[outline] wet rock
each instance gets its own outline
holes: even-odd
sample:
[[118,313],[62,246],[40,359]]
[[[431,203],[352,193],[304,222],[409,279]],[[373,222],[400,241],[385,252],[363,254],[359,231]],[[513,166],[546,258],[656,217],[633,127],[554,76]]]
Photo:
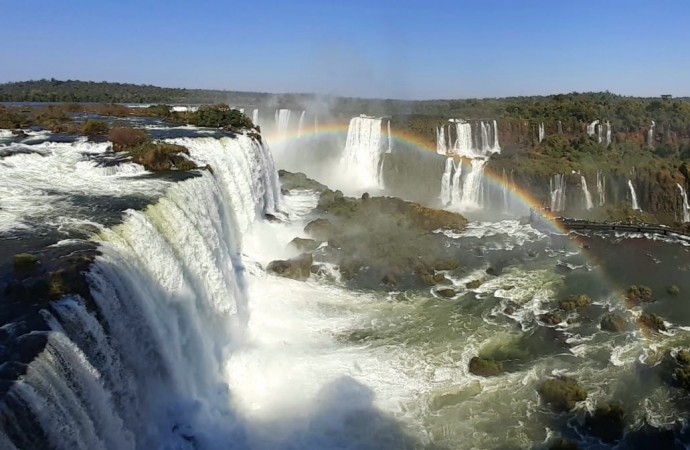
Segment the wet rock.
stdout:
[[381,283],[386,285],[393,286],[397,284],[397,280],[394,274],[387,274],[382,278]]
[[269,213],[265,213],[264,216],[265,219],[270,222],[282,222],[274,215]]
[[512,302],[511,302],[507,304],[503,310],[503,313],[507,315],[513,315],[520,307],[520,305],[516,303]]
[[560,312],[556,311],[551,311],[553,312],[548,312],[541,315],[540,315],[539,319],[543,322],[549,325],[555,325],[559,324],[563,322],[563,318]]
[[366,201],[370,199],[370,194],[366,192],[362,194],[361,199]]
[[281,194],[284,196],[286,196],[290,195],[290,191],[286,189],[282,188],[281,189]]
[[445,259],[443,260],[435,261],[433,269],[437,271],[451,271],[456,270],[459,266],[459,262],[454,259]]
[[654,314],[642,314],[637,320],[638,325],[647,329],[658,332],[661,331],[667,331],[667,329],[662,318]]
[[625,426],[625,420],[626,416],[623,407],[621,403],[616,402],[596,407],[594,414],[588,414],[585,420],[585,426],[589,434],[599,438],[606,443],[612,443],[622,439]]
[[307,177],[304,173],[299,172],[297,173],[293,173],[283,170],[279,170],[278,173],[282,188],[286,190],[301,189],[307,189],[322,192],[326,190],[327,186]]
[[465,287],[468,289],[476,289],[480,287],[483,283],[481,280],[474,280],[465,284]]
[[13,130],[13,132],[12,132],[15,138],[20,139],[24,139],[29,137],[30,136],[23,131],[24,130]]
[[35,272],[38,264],[38,259],[33,255],[26,253],[22,253],[13,256],[13,267],[16,277],[23,277],[28,276]]
[[566,311],[570,311],[578,308],[591,305],[592,301],[587,295],[571,295],[566,298],[559,301],[559,308],[560,308]]
[[552,407],[555,411],[562,412],[567,412],[574,408],[577,402],[587,400],[587,393],[575,379],[563,376],[547,379],[538,387],[537,391],[544,402]]
[[293,259],[285,260],[278,260],[270,262],[267,267],[267,271],[282,277],[303,281],[307,280],[310,276],[313,259],[312,255],[308,253],[305,253]]
[[339,268],[340,272],[344,280],[350,280],[354,279],[357,275],[362,265],[360,261],[353,258],[346,258],[341,261]]
[[497,276],[499,275],[499,271],[495,268],[493,267],[489,267],[485,270],[486,274],[487,274],[491,276]]
[[469,365],[469,369],[470,373],[480,376],[487,377],[499,375],[504,371],[502,363],[489,358],[484,358],[479,356],[475,356],[470,360]]
[[334,231],[334,227],[332,223],[327,219],[320,218],[322,219],[317,219],[307,224],[304,229],[305,232],[316,239],[323,241],[327,241]]
[[456,291],[454,289],[450,288],[444,288],[436,290],[438,291],[435,292],[440,296],[444,298],[451,298],[455,296],[456,295]]
[[602,317],[600,325],[603,331],[616,332],[621,332],[626,330],[627,326],[627,322],[625,318],[617,314],[607,314]]
[[311,239],[307,239],[296,237],[287,245],[301,252],[310,252],[316,249],[319,244],[315,240]]
[[686,350],[681,350],[676,353],[675,359],[679,364],[684,365],[690,365],[690,351]]
[[652,291],[649,287],[643,286],[637,286],[633,285],[628,288],[626,292],[626,300],[633,305],[652,301]]
[[676,285],[672,285],[667,289],[667,293],[670,295],[677,296],[680,292],[680,288]]
[[560,438],[555,440],[555,441],[549,445],[549,450],[578,450],[579,448],[577,444],[571,441],[567,440]]
[[424,285],[431,286],[436,286],[437,282],[434,274],[430,273],[425,267],[421,267],[416,270],[416,274],[419,279]]
[[447,282],[448,280],[444,274],[440,273],[437,273],[433,275],[433,279],[435,283],[440,283]]

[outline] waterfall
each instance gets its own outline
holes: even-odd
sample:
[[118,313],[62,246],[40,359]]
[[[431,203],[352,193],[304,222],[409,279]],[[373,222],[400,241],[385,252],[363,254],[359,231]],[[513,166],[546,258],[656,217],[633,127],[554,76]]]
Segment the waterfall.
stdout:
[[676,185],[679,189],[681,194],[682,200],[682,209],[683,207],[682,222],[685,223],[690,222],[690,206],[688,203],[688,199],[687,194],[684,188],[679,184]]
[[87,276],[95,305],[91,306],[80,296],[65,297],[41,311],[50,330],[30,333],[34,338],[44,336],[45,348],[28,366],[25,375],[8,389],[0,415],[0,442],[4,448],[107,449],[130,450],[152,448],[180,449],[217,448],[219,442],[242,442],[223,371],[231,348],[240,343],[248,315],[241,249],[242,232],[265,213],[278,212],[280,205],[279,184],[269,148],[246,135],[235,138],[186,138],[169,140],[188,147],[191,158],[200,165],[210,164],[214,172],[202,171],[198,176],[171,184],[163,196],[143,211],[127,210],[123,223],[112,228],[102,228],[96,237],[100,252]]
[[550,205],[551,211],[557,212],[565,210],[565,193],[566,189],[565,176],[562,174],[555,174],[550,181]]
[[611,126],[609,121],[606,122],[605,140],[604,144],[606,148],[607,147],[610,146],[611,142],[611,134],[612,134],[611,130]]
[[464,209],[477,209],[482,207],[480,195],[481,195],[481,191],[483,176],[483,171],[487,160],[482,158],[476,158],[471,160],[471,171],[466,176],[463,184],[462,195],[460,201],[460,206]]
[[635,190],[631,180],[629,178],[628,184],[630,192],[632,205],[632,209],[635,210],[640,210]]
[[393,144],[393,140],[391,132],[391,125],[390,120],[388,120],[387,125],[387,126],[388,147],[386,153],[390,154],[391,152],[392,154]]
[[455,155],[471,157],[475,155],[472,137],[472,129],[470,124],[462,121],[455,122],[456,140],[452,152]]
[[581,174],[581,185],[585,202],[585,209],[589,210],[593,208],[593,203],[591,194],[588,189],[587,184],[585,177]]
[[441,155],[446,155],[447,153],[446,140],[445,135],[445,131],[443,126],[439,126],[436,130],[437,144],[437,153]]
[[559,119],[558,123],[558,127],[557,130],[558,134],[563,134],[562,123]]
[[280,109],[276,111],[275,116],[276,131],[278,135],[283,136],[287,134],[290,120],[290,116],[291,112],[289,109]]
[[606,192],[605,177],[602,171],[597,171],[596,176],[597,189],[598,203],[599,206],[603,206],[606,201]]
[[596,132],[596,127],[599,123],[599,120],[595,120],[587,126],[587,132],[588,136],[593,136]]
[[454,161],[452,157],[446,159],[444,172],[442,176],[441,183],[441,192],[440,197],[442,206],[446,206],[451,204],[452,180],[452,173],[454,165]]
[[539,142],[540,144],[543,140],[545,136],[545,127],[543,122],[539,124],[538,135]]
[[654,121],[651,121],[651,125],[648,131],[647,136],[647,146],[651,148],[653,145],[654,141],[655,123]]
[[598,143],[602,143],[602,124],[598,124],[596,128],[597,132],[597,141]]
[[259,110],[254,108],[252,116],[252,121],[255,126],[258,125],[259,125]]
[[306,111],[303,110],[300,115],[298,125],[297,136],[298,138],[302,136],[304,123],[304,119]]
[[341,161],[346,171],[352,179],[354,188],[365,189],[376,187],[380,187],[381,183],[379,166],[381,162],[382,146],[381,140],[382,136],[382,119],[373,117],[362,116],[351,119],[349,126],[345,147]]

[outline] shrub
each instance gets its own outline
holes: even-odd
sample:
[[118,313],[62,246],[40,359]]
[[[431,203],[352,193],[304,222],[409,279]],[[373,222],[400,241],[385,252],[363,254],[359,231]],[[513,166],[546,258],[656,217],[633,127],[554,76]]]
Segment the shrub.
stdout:
[[586,306],[591,305],[592,301],[587,295],[572,295],[568,297],[559,301],[559,307],[565,311],[569,311],[577,308]]
[[108,133],[108,127],[107,123],[95,120],[90,119],[83,122],[81,127],[82,133],[88,136],[104,135],[104,134]]
[[603,316],[601,322],[601,329],[605,331],[614,332],[620,332],[625,330],[627,324],[626,319],[616,314],[608,314]]
[[642,314],[638,319],[638,324],[642,327],[655,331],[667,331],[667,329],[662,318],[654,314]]
[[148,140],[147,130],[143,129],[127,127],[112,128],[109,133],[108,138],[113,144],[117,152],[124,149],[137,146],[142,144]]
[[578,401],[583,401],[587,399],[587,392],[579,384],[576,380],[568,377],[559,377],[546,380],[537,390],[543,401],[552,406],[555,410],[565,412],[570,411]]
[[254,126],[251,119],[238,110],[234,109],[230,109],[228,105],[224,104],[219,104],[211,106],[203,106],[193,113],[189,114],[188,119],[191,124],[202,127],[245,128],[253,128]]

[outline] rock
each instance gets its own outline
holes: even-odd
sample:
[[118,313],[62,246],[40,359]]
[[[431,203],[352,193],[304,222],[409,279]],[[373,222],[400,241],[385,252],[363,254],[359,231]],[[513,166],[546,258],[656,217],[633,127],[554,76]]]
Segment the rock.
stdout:
[[12,132],[15,138],[20,139],[24,139],[29,137],[30,136],[23,131],[24,130],[13,130],[13,132]]
[[675,359],[679,364],[684,365],[690,365],[690,351],[686,350],[681,350],[676,353]]
[[503,371],[503,367],[502,363],[488,358],[484,358],[479,356],[475,356],[470,360],[469,365],[469,370],[472,374],[485,377],[500,375]]
[[319,240],[323,241],[327,241],[334,231],[334,226],[329,220],[325,219],[317,219],[305,225],[304,231],[308,234]]
[[451,298],[455,296],[456,295],[456,291],[454,289],[450,288],[444,288],[436,290],[438,291],[435,292],[440,296],[444,298]]
[[293,173],[283,170],[279,170],[278,173],[282,188],[286,190],[301,189],[307,189],[322,192],[326,190],[327,186],[307,177],[303,172]]
[[654,314],[642,314],[637,320],[638,325],[647,329],[658,332],[661,331],[667,331],[667,329],[662,318]]
[[633,285],[628,288],[626,292],[626,298],[631,304],[635,305],[641,303],[648,302],[652,302],[652,290],[645,286],[635,286]]
[[422,283],[428,286],[435,286],[437,283],[435,275],[430,273],[426,268],[420,267],[415,271],[418,277]]
[[281,189],[281,194],[284,196],[286,196],[290,195],[290,191],[286,189],[282,188]]
[[602,317],[600,325],[603,331],[616,332],[620,332],[624,331],[627,327],[627,322],[625,318],[619,315],[615,314],[607,314]]
[[265,213],[264,216],[265,219],[270,222],[280,222],[280,218],[279,220],[275,215],[269,213]]
[[483,283],[481,280],[474,280],[465,284],[465,287],[468,289],[476,289],[480,287]]
[[362,194],[361,199],[365,201],[370,199],[370,194],[366,192]]
[[571,441],[566,440],[561,438],[558,438],[549,446],[549,450],[578,450],[579,448],[577,444]]
[[622,439],[625,426],[625,413],[621,403],[616,402],[596,407],[594,414],[588,414],[585,420],[585,426],[590,434],[601,439],[604,443],[612,443]]
[[488,275],[493,276],[498,276],[498,271],[493,267],[488,267],[485,271]]
[[270,262],[267,267],[267,271],[283,277],[303,281],[307,280],[310,276],[313,259],[312,255],[308,253],[305,253],[295,258],[287,260],[278,260]]
[[563,322],[563,318],[561,314],[557,311],[552,311],[554,312],[548,312],[540,316],[539,319],[543,322],[550,325],[555,325],[559,324]]
[[519,310],[520,305],[516,303],[512,302],[511,302],[507,304],[503,310],[503,313],[507,315],[514,315],[518,308]]
[[397,281],[395,275],[391,274],[387,274],[382,278],[381,283],[382,283],[386,285],[393,286],[397,284]]
[[587,399],[587,392],[581,387],[577,381],[572,378],[562,376],[548,379],[538,387],[537,391],[544,402],[552,407],[555,411],[562,412],[567,412],[574,408],[576,403]]
[[677,296],[680,292],[680,290],[678,286],[676,285],[672,285],[667,289],[667,293],[670,295]]
[[592,302],[590,298],[586,295],[571,295],[566,298],[559,301],[559,308],[560,308],[566,311],[570,311],[580,307],[589,306]]
[[22,277],[30,275],[35,272],[38,263],[38,259],[33,255],[26,253],[23,253],[14,255],[13,260],[13,266],[16,277]]
[[362,266],[361,262],[355,259],[351,258],[346,258],[341,261],[339,268],[340,272],[342,276],[345,280],[350,280],[354,279]]
[[434,263],[434,270],[439,271],[451,271],[456,270],[459,266],[458,261],[453,259],[447,259],[443,260],[439,260]]
[[448,280],[444,274],[440,273],[437,273],[433,275],[433,281],[436,283],[440,283],[447,282]]
[[315,240],[311,239],[307,239],[296,237],[287,246],[292,247],[299,251],[303,253],[306,252],[310,252],[316,249],[319,244]]

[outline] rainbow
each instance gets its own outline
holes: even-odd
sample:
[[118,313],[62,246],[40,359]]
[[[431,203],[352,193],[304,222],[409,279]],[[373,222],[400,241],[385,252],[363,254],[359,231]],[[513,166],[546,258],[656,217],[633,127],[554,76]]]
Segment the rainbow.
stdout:
[[[278,146],[285,145],[304,139],[319,137],[340,137],[344,140],[348,134],[349,122],[331,122],[320,124],[316,127],[312,125],[303,127],[300,134],[294,128],[282,134],[268,133],[266,139],[270,145]],[[533,197],[527,190],[507,180],[503,180],[502,176],[487,169],[484,174],[494,188],[502,188],[504,184],[508,184],[510,198],[527,209],[533,208],[540,209],[543,203]],[[394,149],[397,142],[421,151],[436,154],[436,148],[418,136],[408,131],[391,127],[391,133]],[[569,233],[559,221],[552,220],[556,217],[548,211],[542,211],[541,215],[546,219],[546,223],[551,227],[553,232],[562,233]]]

